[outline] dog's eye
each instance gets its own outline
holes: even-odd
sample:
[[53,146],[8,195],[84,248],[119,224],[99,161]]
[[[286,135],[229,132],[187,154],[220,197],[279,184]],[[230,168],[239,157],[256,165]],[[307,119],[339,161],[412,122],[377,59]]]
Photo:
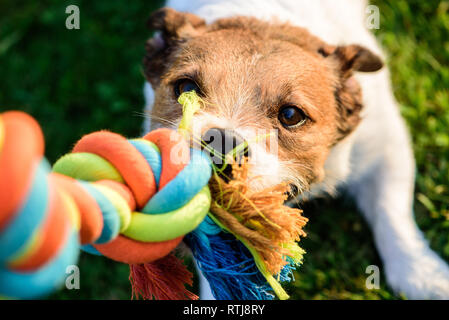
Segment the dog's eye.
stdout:
[[305,123],[307,119],[307,118],[306,114],[302,110],[295,106],[291,106],[289,105],[281,108],[278,115],[278,118],[284,127],[289,128],[293,128],[298,127]]
[[199,87],[196,82],[190,79],[184,78],[186,79],[181,79],[177,81],[176,82],[174,86],[174,92],[177,99],[182,93],[186,92],[195,91],[198,95],[201,93]]

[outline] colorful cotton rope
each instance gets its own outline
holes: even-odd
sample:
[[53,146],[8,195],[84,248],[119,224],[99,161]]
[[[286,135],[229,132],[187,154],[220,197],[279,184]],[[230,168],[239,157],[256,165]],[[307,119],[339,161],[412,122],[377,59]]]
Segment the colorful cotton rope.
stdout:
[[289,299],[280,282],[293,280],[293,270],[301,264],[303,252],[297,242],[305,234],[302,228],[308,220],[301,215],[302,210],[283,206],[287,186],[283,184],[254,193],[249,190],[247,178],[248,167],[244,163],[233,168],[233,178],[228,182],[222,180],[216,172],[211,180],[211,171],[216,170],[205,153],[189,148],[190,129],[193,115],[201,106],[200,98],[193,92],[181,94],[179,102],[183,107],[183,118],[177,131],[166,129],[156,130],[139,139],[128,140],[118,134],[102,131],[84,136],[75,146],[72,152],[57,161],[52,171],[43,156],[44,146],[42,132],[34,119],[22,112],[8,112],[0,115],[0,297],[31,299],[42,297],[56,289],[64,280],[67,267],[76,263],[80,249],[130,265],[130,277],[133,297],[149,299],[197,299],[196,295],[188,291],[185,284],[192,285],[192,275],[182,263],[171,251],[184,239],[191,250],[198,266],[208,280],[216,299],[273,299],[275,295],[280,299]]
[[194,230],[204,219],[209,210],[211,199],[208,184],[211,174],[211,165],[209,159],[199,151],[190,149],[184,138],[175,131],[164,129],[153,131],[141,139],[128,140],[117,134],[105,131],[97,132],[83,137],[75,146],[71,153],[63,157],[54,165],[53,174],[43,156],[44,146],[42,133],[37,123],[29,116],[20,112],[7,112],[0,116],[0,296],[29,299],[39,297],[52,291],[64,280],[66,267],[76,263],[80,247],[89,252],[103,255],[111,259],[130,264],[141,264],[155,261],[168,255],[180,242],[184,235]]

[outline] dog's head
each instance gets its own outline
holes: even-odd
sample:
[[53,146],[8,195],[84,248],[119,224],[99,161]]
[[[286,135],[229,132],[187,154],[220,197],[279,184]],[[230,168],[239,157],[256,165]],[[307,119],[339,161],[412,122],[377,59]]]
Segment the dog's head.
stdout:
[[147,53],[144,61],[146,77],[155,91],[155,101],[152,113],[153,126],[177,125],[182,116],[182,107],[176,100],[182,92],[196,90],[206,103],[193,120],[203,136],[215,128],[248,141],[254,160],[253,173],[262,178],[255,186],[269,186],[283,181],[292,183],[300,189],[306,189],[311,183],[321,181],[324,177],[324,165],[331,149],[355,129],[359,123],[362,106],[361,90],[353,75],[354,71],[370,72],[378,70],[383,66],[381,60],[368,50],[358,45],[334,46],[325,43],[304,29],[287,24],[263,22],[254,18],[240,17],[222,19],[208,25],[199,17],[192,14],[178,12],[172,9],[164,8],[152,14],[149,21],[150,28],[159,32],[147,44]]

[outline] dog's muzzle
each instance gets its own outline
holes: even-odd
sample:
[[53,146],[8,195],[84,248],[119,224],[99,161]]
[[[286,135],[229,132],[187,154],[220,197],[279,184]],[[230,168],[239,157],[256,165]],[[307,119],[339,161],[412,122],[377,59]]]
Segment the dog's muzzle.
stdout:
[[232,167],[230,164],[235,163],[241,163],[242,158],[250,156],[250,151],[246,141],[237,133],[231,129],[212,128],[205,132],[202,138],[203,141],[202,148],[210,157],[213,163],[219,168],[226,166],[223,172],[225,177],[231,177]]

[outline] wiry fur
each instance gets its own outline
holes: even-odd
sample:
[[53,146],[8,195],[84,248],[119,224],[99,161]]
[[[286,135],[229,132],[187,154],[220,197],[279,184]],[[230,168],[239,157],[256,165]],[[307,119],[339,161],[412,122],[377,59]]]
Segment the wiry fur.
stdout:
[[[329,193],[334,194],[336,189],[343,186],[352,194],[364,216],[372,228],[376,245],[384,264],[383,268],[389,284],[395,291],[413,299],[428,298],[449,298],[449,269],[446,263],[431,250],[415,223],[412,209],[415,165],[409,136],[392,93],[388,70],[384,68],[376,73],[347,73],[343,70],[347,61],[357,48],[345,46],[352,43],[366,47],[372,52],[383,57],[382,51],[371,33],[365,27],[365,9],[368,3],[358,0],[278,0],[274,1],[248,0],[169,0],[167,6],[178,10],[191,12],[211,23],[224,17],[248,16],[267,21],[289,22],[293,25],[309,30],[295,31],[288,27],[267,27],[264,32],[272,33],[279,37],[291,37],[298,31],[302,36],[295,39],[299,42],[287,48],[284,40],[277,53],[288,59],[295,54],[305,59],[297,62],[302,68],[300,72],[291,66],[279,65],[284,70],[282,78],[306,73],[303,84],[308,90],[302,91],[302,103],[319,115],[339,110],[334,117],[322,116],[320,129],[311,133],[318,145],[330,144],[327,148],[316,149],[313,156],[305,157],[307,144],[302,139],[293,150],[294,137],[284,132],[284,139],[289,141],[280,148],[279,161],[271,161],[270,155],[261,153],[258,173],[262,175],[267,186],[292,177],[302,189],[310,182],[310,190],[303,195],[303,199]],[[254,134],[247,127],[265,127],[270,124],[261,116],[257,118],[257,109],[248,109],[248,105],[254,106],[261,89],[254,86],[256,81],[264,78],[263,72],[254,77],[240,77],[241,82],[230,81],[246,73],[242,71],[259,60],[260,56],[254,51],[251,59],[247,58],[240,63],[228,63],[227,59],[206,67],[210,68],[214,77],[222,75],[222,79],[212,78],[208,81],[221,81],[219,86],[211,86],[212,90],[231,90],[234,94],[220,94],[220,101],[210,101],[212,105],[221,107],[200,113],[195,121],[206,126],[231,127],[250,140]],[[180,114],[174,99],[166,100],[172,94],[167,83],[161,86],[154,81],[156,95],[148,83],[145,88],[148,110],[154,105],[160,106],[152,112],[153,120],[168,118],[152,126],[175,124]],[[178,30],[185,35],[203,31],[209,27],[193,17],[193,22]],[[233,40],[228,40],[229,46],[203,49],[219,54],[231,50],[235,47]],[[161,67],[177,61],[167,61],[174,57],[171,52],[155,60]],[[343,102],[352,107],[357,117],[339,119],[349,110],[341,110]],[[326,87],[332,84],[336,87],[335,105],[331,106]],[[334,58],[325,58],[309,53],[324,44],[321,55],[334,52]],[[236,43],[248,41],[247,35],[241,35],[237,26],[234,31]],[[267,80],[276,73],[278,69],[266,67]],[[338,66],[342,72],[331,77],[328,71]],[[366,53],[374,64],[365,64],[365,69],[376,68],[376,62]],[[205,56],[199,49],[196,53],[199,64]],[[314,71],[322,76],[313,80],[312,72],[306,72]],[[153,45],[163,45],[156,36]],[[168,73],[164,76],[166,80],[177,75]],[[312,86],[318,81],[322,82],[322,88]],[[177,21],[177,25],[182,25],[188,17]],[[210,298],[206,291],[202,291],[203,298]],[[302,47],[302,55],[293,46]],[[211,28],[220,28],[220,22]],[[184,61],[186,68],[191,64]],[[151,127],[147,121],[146,130]],[[251,20],[250,24],[259,22]]]

